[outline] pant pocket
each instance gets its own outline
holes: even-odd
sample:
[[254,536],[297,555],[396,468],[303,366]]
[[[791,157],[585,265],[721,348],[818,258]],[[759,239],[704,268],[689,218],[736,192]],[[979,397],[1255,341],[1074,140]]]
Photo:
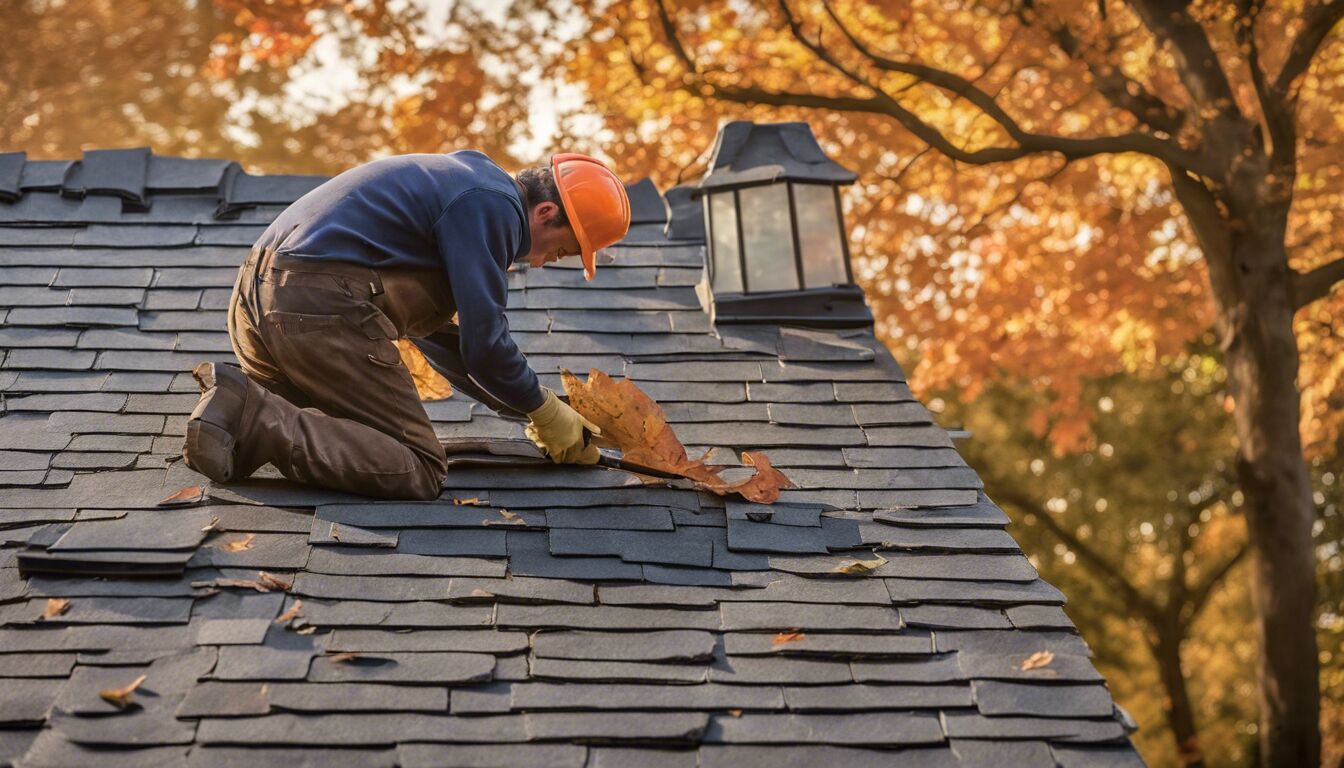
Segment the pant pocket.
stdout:
[[293,337],[321,331],[327,331],[341,324],[344,320],[338,315],[316,314],[308,314],[277,311],[269,311],[264,314],[264,321],[269,324],[280,334],[287,337]]

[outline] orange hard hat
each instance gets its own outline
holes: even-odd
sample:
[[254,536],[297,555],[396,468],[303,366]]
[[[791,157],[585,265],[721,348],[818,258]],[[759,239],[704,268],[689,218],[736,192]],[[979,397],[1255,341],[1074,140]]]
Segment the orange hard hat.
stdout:
[[627,234],[631,219],[630,205],[624,186],[612,171],[596,158],[578,153],[561,153],[553,156],[551,162],[554,176],[568,219],[580,245],[582,261],[586,279],[591,280],[596,272],[595,252],[622,240]]

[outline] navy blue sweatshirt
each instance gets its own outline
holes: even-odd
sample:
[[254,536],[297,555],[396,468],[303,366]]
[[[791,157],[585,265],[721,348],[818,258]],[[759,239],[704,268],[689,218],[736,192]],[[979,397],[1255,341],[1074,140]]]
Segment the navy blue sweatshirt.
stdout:
[[473,378],[503,402],[523,412],[534,410],[544,402],[537,378],[511,337],[505,313],[508,266],[532,247],[524,204],[513,178],[481,152],[461,151],[448,154],[414,154],[385,158],[345,171],[314,189],[283,211],[258,242],[293,257],[348,262],[375,268],[442,268],[446,273],[461,327],[461,354]]

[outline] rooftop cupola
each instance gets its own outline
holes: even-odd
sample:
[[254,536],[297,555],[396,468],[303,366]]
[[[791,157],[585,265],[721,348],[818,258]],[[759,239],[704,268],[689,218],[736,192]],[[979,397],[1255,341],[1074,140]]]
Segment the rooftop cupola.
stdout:
[[871,325],[872,317],[860,288],[854,284],[839,187],[855,182],[857,175],[826,157],[808,125],[800,122],[765,124],[737,121],[725,124],[717,135],[708,171],[695,190],[702,199],[706,228],[708,280],[706,302],[716,323],[765,323],[822,327],[854,327]]

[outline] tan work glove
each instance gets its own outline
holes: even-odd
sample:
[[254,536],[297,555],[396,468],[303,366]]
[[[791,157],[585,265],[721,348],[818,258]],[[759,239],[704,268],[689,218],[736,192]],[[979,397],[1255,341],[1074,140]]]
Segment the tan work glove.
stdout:
[[545,399],[541,406],[528,414],[531,422],[524,432],[556,463],[595,464],[599,458],[599,451],[595,445],[585,443],[583,433],[585,427],[594,435],[600,434],[600,430],[567,404],[559,400],[553,391],[543,387]]

